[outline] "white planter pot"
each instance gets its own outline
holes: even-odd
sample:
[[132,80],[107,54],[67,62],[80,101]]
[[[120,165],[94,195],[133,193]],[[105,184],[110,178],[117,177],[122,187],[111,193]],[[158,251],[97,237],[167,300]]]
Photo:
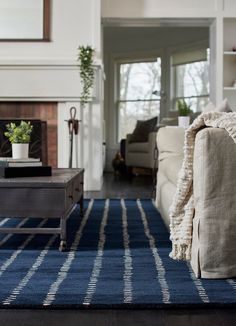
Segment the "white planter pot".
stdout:
[[184,128],[188,128],[190,124],[190,117],[188,116],[179,116],[178,119],[178,126]]
[[12,158],[15,159],[23,159],[28,158],[29,150],[29,144],[27,143],[13,143],[12,146]]

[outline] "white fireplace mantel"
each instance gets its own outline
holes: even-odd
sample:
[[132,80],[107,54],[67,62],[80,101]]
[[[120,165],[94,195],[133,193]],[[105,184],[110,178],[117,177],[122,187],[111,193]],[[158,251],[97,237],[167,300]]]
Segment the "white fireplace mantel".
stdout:
[[[78,63],[72,60],[65,60],[53,59],[28,61],[24,60],[0,59],[0,82],[1,86],[0,91],[0,101],[54,101],[58,102],[63,101],[80,101],[81,86]],[[95,81],[91,101],[100,102],[101,90],[104,77],[103,67],[100,61],[94,64],[95,76]]]

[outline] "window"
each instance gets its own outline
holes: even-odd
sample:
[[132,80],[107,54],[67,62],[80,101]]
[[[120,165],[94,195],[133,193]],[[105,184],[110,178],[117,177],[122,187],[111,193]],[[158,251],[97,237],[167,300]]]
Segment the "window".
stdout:
[[161,86],[161,59],[159,58],[152,61],[134,62],[119,63],[118,69],[119,67],[118,75],[119,79],[118,88],[117,104],[118,128],[118,141],[123,138],[126,138],[126,135],[134,130],[137,120],[145,120],[158,115],[160,110],[160,97],[159,97]]
[[[177,100],[184,99],[187,103],[191,105],[191,111],[196,112],[201,111],[204,106],[208,103],[209,99],[209,60],[206,55],[204,57],[199,55],[199,50],[197,54],[194,51],[184,56],[183,60],[180,59],[180,56],[173,58],[173,106],[176,110],[177,104]],[[205,50],[200,53],[207,53],[207,51]]]

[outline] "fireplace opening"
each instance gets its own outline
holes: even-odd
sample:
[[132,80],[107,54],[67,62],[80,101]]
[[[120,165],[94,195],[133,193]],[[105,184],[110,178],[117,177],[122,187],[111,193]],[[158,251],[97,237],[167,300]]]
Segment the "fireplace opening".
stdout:
[[[47,164],[53,167],[57,167],[57,103],[55,102],[0,102],[0,119],[7,119],[11,120],[16,119],[25,120],[30,119],[35,120],[35,119],[47,122],[47,128],[42,128],[42,133],[42,138],[46,140],[46,156]],[[43,134],[46,131],[46,135]]]

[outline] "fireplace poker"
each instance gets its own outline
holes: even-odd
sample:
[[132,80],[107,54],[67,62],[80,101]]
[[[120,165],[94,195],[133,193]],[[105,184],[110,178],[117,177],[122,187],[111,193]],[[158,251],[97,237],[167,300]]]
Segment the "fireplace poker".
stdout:
[[73,156],[73,139],[75,134],[76,140],[76,149],[75,147],[76,153],[76,167],[78,167],[78,144],[77,146],[78,142],[77,140],[79,129],[79,123],[81,120],[76,119],[76,114],[77,112],[75,107],[71,107],[70,110],[70,119],[68,120],[64,120],[67,122],[69,131],[69,168],[72,168]]

